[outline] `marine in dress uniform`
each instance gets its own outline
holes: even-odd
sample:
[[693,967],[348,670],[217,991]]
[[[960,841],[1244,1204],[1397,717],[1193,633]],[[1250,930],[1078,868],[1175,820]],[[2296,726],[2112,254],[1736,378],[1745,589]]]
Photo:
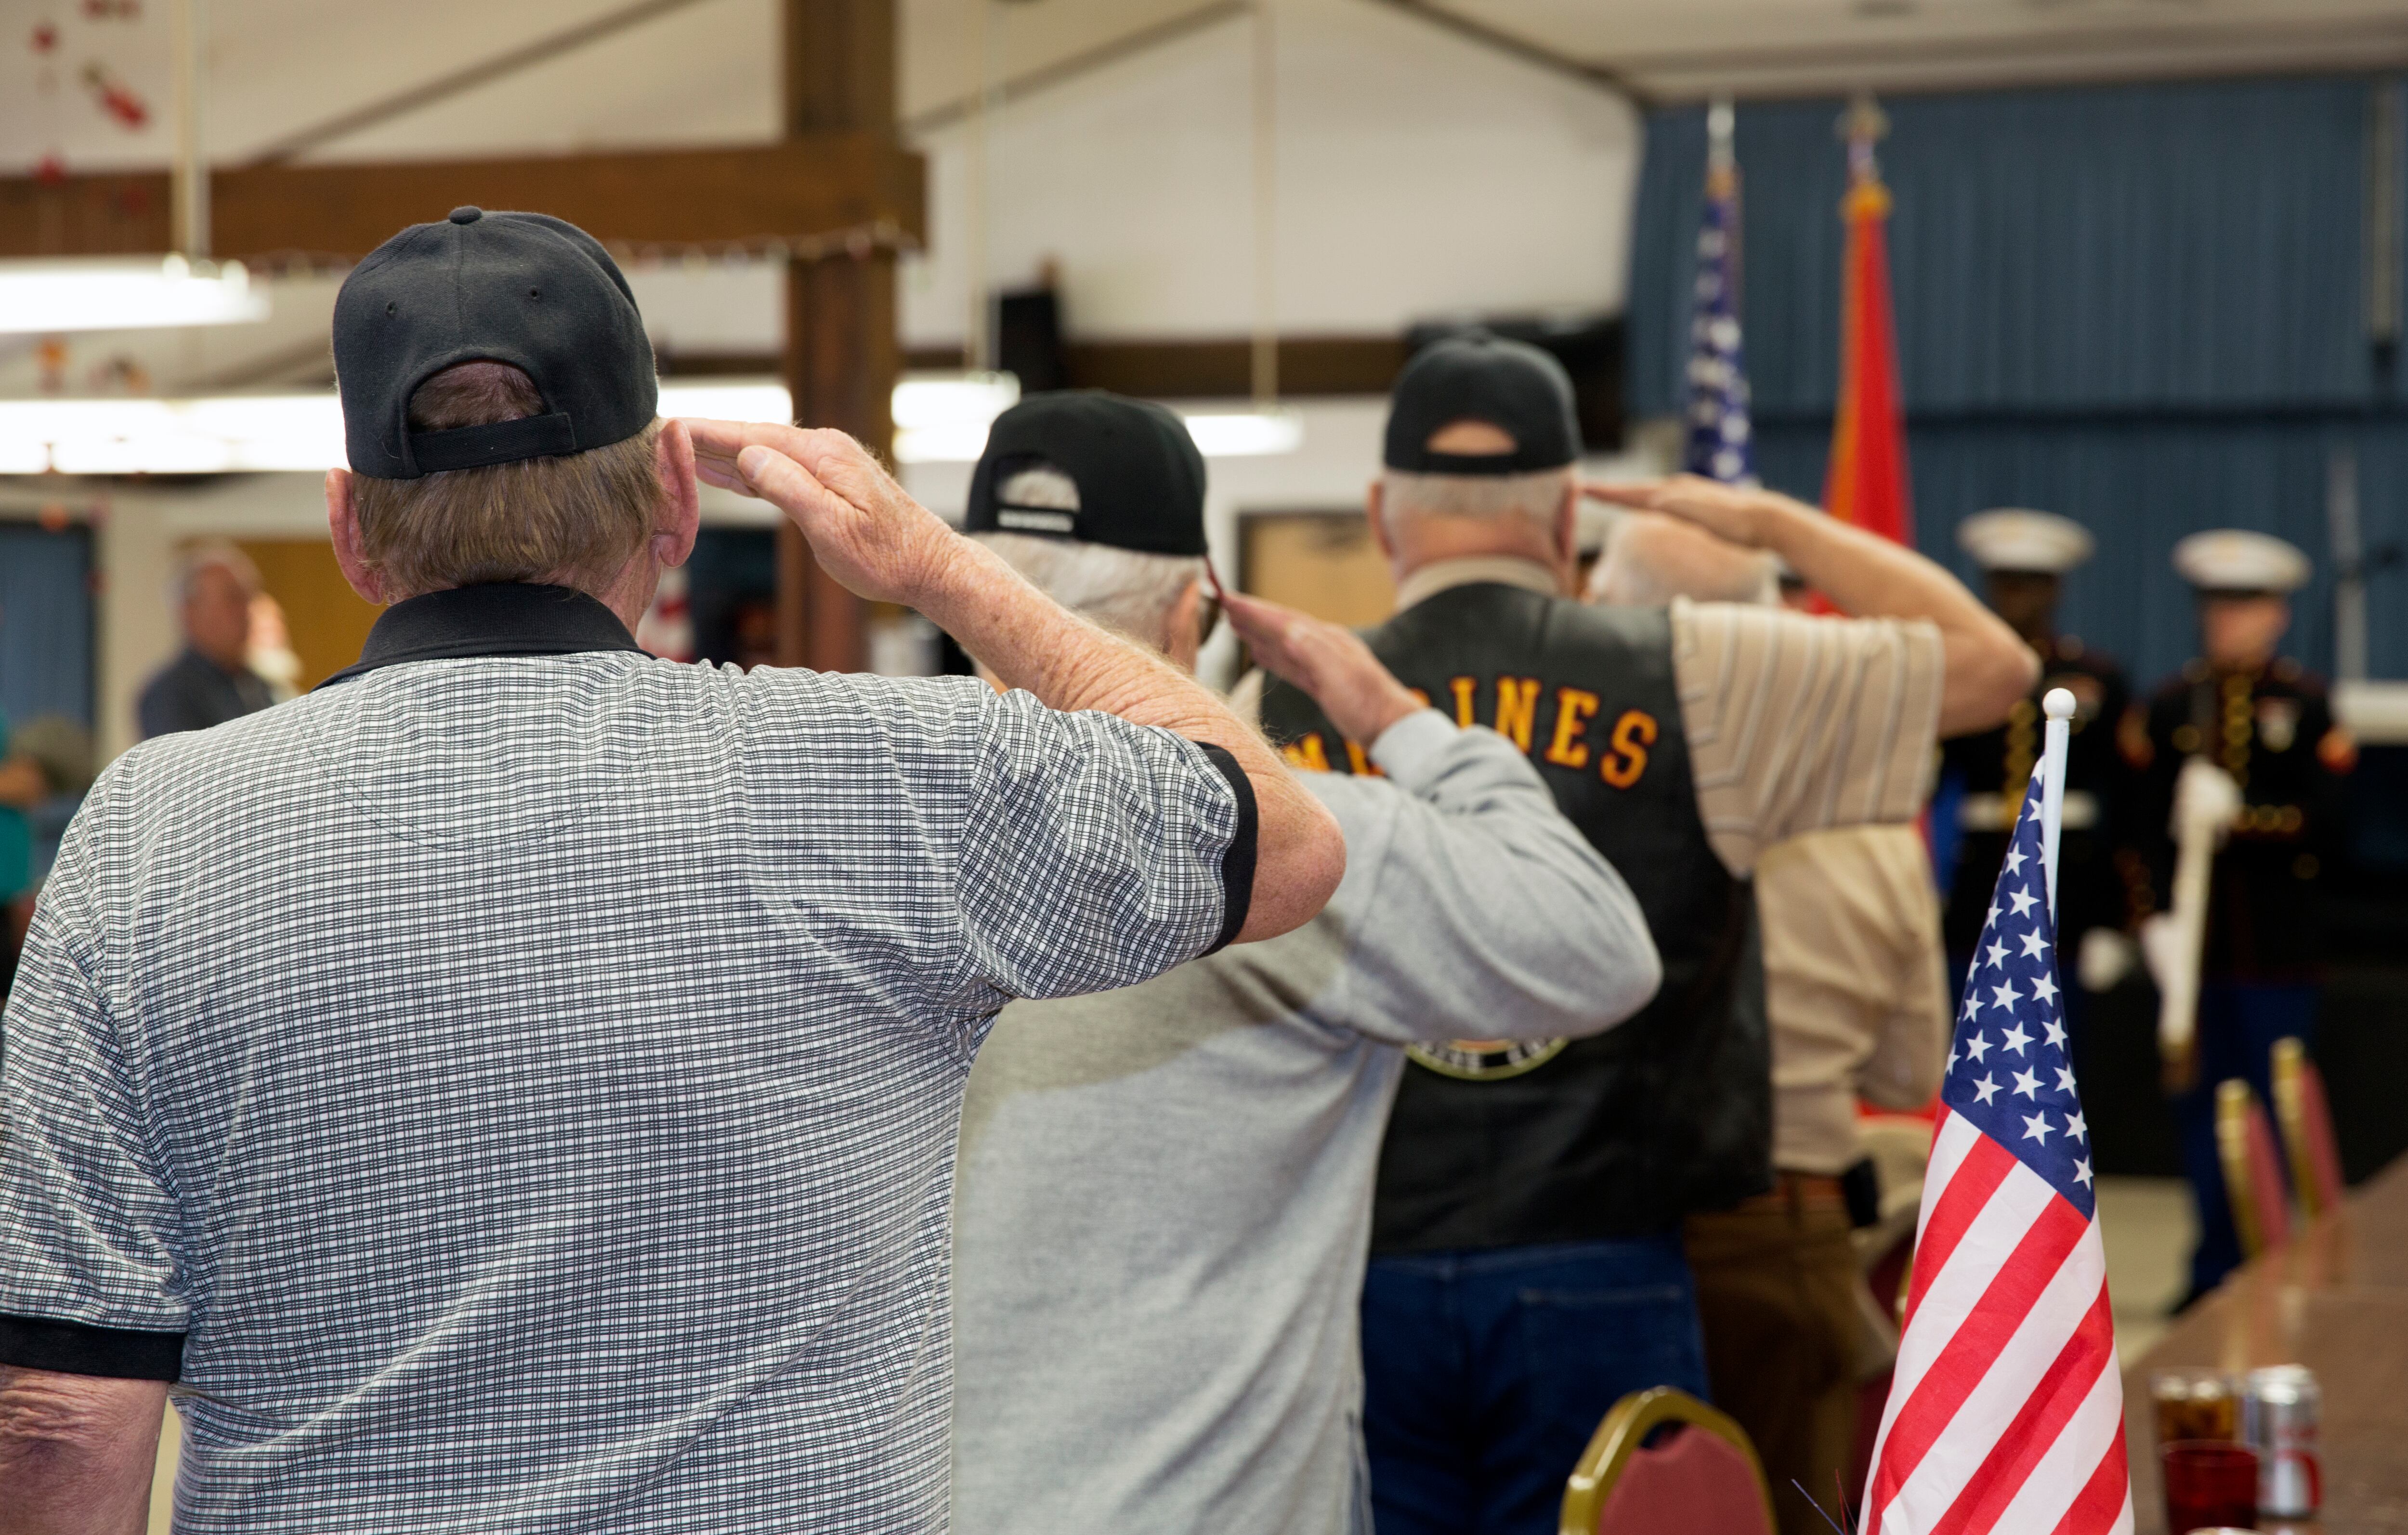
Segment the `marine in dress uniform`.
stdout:
[[1943,929],[1953,976],[1961,979],[1979,940],[2021,796],[2042,747],[2042,699],[2049,689],[2066,687],[2077,701],[2071,726],[2059,879],[2060,929],[2070,954],[2094,928],[2119,935],[2105,941],[2119,948],[2126,906],[2111,855],[2114,818],[2126,777],[2115,749],[2115,729],[2129,702],[2129,685],[2114,659],[2057,630],[2056,617],[2065,574],[2091,557],[2093,536],[2071,519],[2038,509],[1998,509],[1969,517],[1959,527],[1958,542],[1985,571],[1987,602],[2042,657],[2042,681],[1998,728],[1945,741],[1935,809],[1956,829]]
[[2130,845],[2117,854],[2135,925],[2164,921],[2176,849],[2170,828],[2177,780],[2186,760],[2199,756],[2231,776],[2240,804],[2211,880],[2196,1035],[2197,1070],[2173,1103],[2200,1231],[2190,1271],[2194,1297],[2214,1286],[2242,1257],[2215,1148],[2213,1099],[2217,1083],[2242,1076],[2270,1103],[2270,1051],[2286,1035],[2313,1041],[2319,997],[2319,883],[2339,839],[2344,777],[2356,766],[2355,743],[2334,719],[2323,681],[2274,650],[2289,623],[2288,595],[2309,580],[2311,562],[2297,547],[2265,535],[2220,529],[2192,536],[2176,546],[2172,563],[2198,591],[2202,653],[2125,716],[2117,733],[2122,754],[2136,776]]

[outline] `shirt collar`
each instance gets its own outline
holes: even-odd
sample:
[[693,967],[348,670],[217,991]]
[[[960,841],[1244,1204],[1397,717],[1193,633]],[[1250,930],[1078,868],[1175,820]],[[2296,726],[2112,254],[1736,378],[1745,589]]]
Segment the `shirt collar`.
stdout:
[[619,618],[595,597],[563,586],[498,582],[429,593],[392,606],[375,622],[357,663],[328,677],[319,687],[346,681],[386,667],[431,659],[563,654],[602,651],[642,652]]
[[1413,569],[1399,584],[1397,596],[1398,610],[1409,609],[1452,587],[1478,583],[1503,583],[1552,595],[1562,595],[1555,572],[1542,563],[1516,555],[1473,555],[1435,561]]

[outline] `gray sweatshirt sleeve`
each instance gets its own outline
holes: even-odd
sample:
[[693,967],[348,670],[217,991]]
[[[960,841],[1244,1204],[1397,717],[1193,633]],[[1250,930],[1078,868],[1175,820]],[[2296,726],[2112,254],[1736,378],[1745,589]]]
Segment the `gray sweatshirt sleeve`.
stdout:
[[1652,999],[1661,981],[1660,961],[1639,906],[1623,879],[1559,812],[1538,773],[1519,751],[1486,728],[1460,729],[1432,710],[1392,725],[1370,754],[1400,794],[1387,795],[1390,822],[1366,897],[1354,912],[1342,1013],[1362,1033],[1397,1043],[1477,1037],[1539,1039],[1598,1033],[1625,1020]]

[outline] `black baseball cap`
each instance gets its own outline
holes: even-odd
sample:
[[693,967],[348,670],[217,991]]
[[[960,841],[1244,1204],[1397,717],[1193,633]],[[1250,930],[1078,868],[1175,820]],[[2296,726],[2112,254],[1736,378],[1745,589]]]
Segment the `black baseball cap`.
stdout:
[[1154,553],[1200,556],[1207,552],[1204,521],[1205,464],[1189,430],[1177,415],[1161,406],[1096,390],[1048,392],[1020,401],[996,418],[972,480],[965,525],[968,532],[1007,532],[1055,537]]
[[[334,311],[333,346],[350,462],[354,472],[379,479],[409,480],[433,472],[586,451],[626,439],[643,430],[657,415],[658,388],[651,345],[625,278],[599,242],[571,223],[536,212],[485,212],[472,206],[455,208],[444,222],[411,225],[378,248],[345,279]],[[408,398],[431,375],[470,360],[506,363],[524,371],[540,394],[547,413],[510,422],[417,433],[408,423]]]
[[[1384,438],[1383,463],[1392,470],[1455,476],[1501,476],[1563,467],[1578,460],[1582,447],[1570,379],[1558,360],[1538,347],[1475,330],[1434,343],[1412,356],[1395,385]],[[1448,425],[1469,419],[1497,427],[1514,440],[1513,452],[1489,454],[1461,454],[1432,452],[1426,446],[1430,438]]]

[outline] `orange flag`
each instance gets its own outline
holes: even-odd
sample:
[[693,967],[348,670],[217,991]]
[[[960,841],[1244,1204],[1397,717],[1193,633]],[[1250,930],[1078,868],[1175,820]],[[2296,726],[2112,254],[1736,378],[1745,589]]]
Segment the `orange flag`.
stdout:
[[1912,547],[1914,535],[1885,229],[1892,200],[1874,165],[1871,145],[1881,127],[1878,110],[1862,102],[1849,116],[1852,184],[1842,208],[1848,232],[1844,265],[1841,383],[1824,499],[1825,509],[1839,519]]

